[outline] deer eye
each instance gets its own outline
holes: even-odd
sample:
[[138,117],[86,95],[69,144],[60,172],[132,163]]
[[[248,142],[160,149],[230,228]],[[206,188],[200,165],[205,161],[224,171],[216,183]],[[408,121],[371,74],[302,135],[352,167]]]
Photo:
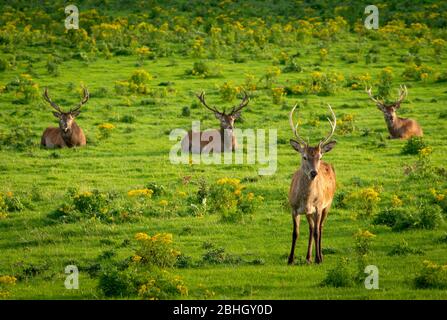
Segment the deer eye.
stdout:
[[308,159],[307,156],[303,156],[303,160],[307,160]]

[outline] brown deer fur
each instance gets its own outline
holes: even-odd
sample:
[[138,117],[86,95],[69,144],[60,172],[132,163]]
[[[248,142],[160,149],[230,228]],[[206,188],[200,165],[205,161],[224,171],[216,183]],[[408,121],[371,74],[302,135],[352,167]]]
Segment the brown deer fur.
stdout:
[[88,101],[89,94],[86,88],[84,88],[84,96],[80,104],[77,108],[73,109],[68,112],[64,112],[49,98],[47,89],[45,89],[44,98],[51,106],[58,111],[52,113],[59,121],[59,127],[47,127],[43,133],[41,140],[41,145],[46,148],[57,148],[82,146],[86,145],[86,138],[82,130],[75,121],[75,118],[79,115],[80,111],[79,112],[80,107]]
[[383,112],[385,121],[390,135],[390,138],[395,139],[406,139],[410,138],[414,136],[423,136],[423,132],[421,127],[414,119],[401,118],[396,115],[396,110],[400,108],[402,102],[408,94],[406,86],[401,86],[399,92],[399,97],[395,103],[386,105],[384,102],[374,98],[371,92],[371,88],[368,90],[367,88],[367,92],[370,97],[376,104],[379,110]]
[[290,121],[292,129],[299,141],[290,140],[292,147],[301,154],[302,159],[300,168],[293,175],[289,193],[289,203],[292,209],[292,218],[293,226],[291,251],[287,262],[291,265],[294,261],[295,244],[299,234],[300,216],[305,213],[309,226],[309,235],[306,259],[309,264],[312,260],[312,250],[313,242],[315,242],[315,262],[320,264],[323,260],[321,241],[323,228],[325,220],[327,216],[335,193],[336,185],[336,178],[333,166],[321,160],[322,156],[334,148],[336,141],[329,141],[335,130],[336,122],[336,118],[331,108],[330,109],[333,116],[333,122],[329,120],[332,130],[329,136],[321,141],[316,147],[311,147],[297,134],[297,127],[294,127],[292,117],[295,107],[290,114]]
[[[235,106],[228,114],[224,112],[220,112],[217,108],[208,106],[205,100],[205,95],[203,91],[201,94],[197,96],[203,106],[213,112],[215,116],[220,122],[220,128],[218,131],[217,129],[198,132],[190,131],[187,134],[182,140],[181,144],[183,152],[201,153],[206,151],[227,152],[231,152],[237,150],[237,140],[233,133],[235,120],[239,118],[241,114],[241,110],[249,103],[249,97],[245,92],[242,101],[239,106]],[[214,140],[218,138],[218,142]]]

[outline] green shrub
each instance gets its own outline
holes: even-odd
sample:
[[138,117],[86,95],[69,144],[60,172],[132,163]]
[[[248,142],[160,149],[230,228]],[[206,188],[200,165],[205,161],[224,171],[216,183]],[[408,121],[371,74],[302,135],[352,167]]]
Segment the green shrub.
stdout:
[[221,68],[219,65],[215,65],[211,66],[211,65],[204,61],[196,61],[198,62],[194,62],[192,69],[186,70],[185,74],[189,75],[198,76],[204,78],[209,78],[218,77],[222,76]]
[[36,145],[35,139],[36,135],[30,127],[27,125],[20,124],[22,125],[17,125],[9,129],[7,133],[0,132],[0,149],[2,148],[19,151],[24,151]]
[[162,268],[171,268],[176,262],[180,252],[172,247],[172,234],[166,233],[158,233],[151,237],[145,233],[137,233],[135,237],[137,239],[139,247],[132,258],[135,261],[148,266],[156,266]]
[[412,254],[423,254],[423,251],[419,249],[411,248],[408,244],[408,243],[404,238],[401,242],[396,244],[392,245],[391,249],[388,253],[389,256],[404,256]]
[[134,123],[136,121],[136,117],[133,115],[125,115],[121,117],[120,118],[120,122],[127,123]]
[[168,299],[183,297],[188,295],[188,289],[181,278],[178,276],[174,276],[164,271],[153,271],[148,274],[146,281],[139,286],[138,291],[138,296],[143,299],[155,300]]
[[17,278],[13,276],[5,275],[0,275],[0,299],[3,299],[9,296],[11,294],[10,293],[9,289],[16,284]]
[[353,272],[349,267],[347,259],[341,259],[337,264],[335,268],[328,270],[325,278],[322,283],[323,286],[329,286],[338,288],[341,287],[352,287],[355,283],[355,276]]
[[251,192],[247,193],[244,189],[245,187],[241,185],[239,179],[227,178],[222,178],[217,181],[217,183],[211,186],[209,192],[209,197],[208,201],[210,212],[212,212],[220,214],[223,221],[232,222],[241,221],[245,217],[254,213],[256,208],[262,200],[262,197],[257,197]]
[[343,203],[348,207],[353,208],[359,212],[355,216],[364,216],[369,217],[373,215],[376,210],[378,205],[381,200],[379,192],[375,188],[369,187],[368,188],[364,188],[357,191],[352,192],[347,196],[343,199]]
[[203,247],[207,250],[206,251],[203,255],[202,258],[202,263],[209,264],[217,265],[220,264],[238,264],[242,262],[242,260],[240,257],[232,255],[226,253],[224,248],[222,247],[215,247],[214,244],[210,243],[204,243]]
[[98,287],[101,292],[107,297],[120,297],[124,298],[129,296],[136,292],[136,285],[133,280],[132,275],[128,272],[118,270],[116,267],[109,267],[102,271],[99,277],[99,282]]
[[416,288],[423,289],[447,289],[447,265],[439,265],[430,261],[424,261],[423,266],[418,273],[414,279],[414,284]]
[[146,184],[146,188],[153,191],[152,195],[153,197],[157,197],[162,195],[166,193],[167,191],[165,186],[154,182],[151,182]]
[[7,60],[2,58],[1,60],[0,58],[0,72],[2,72],[8,69],[9,68],[9,64]]
[[289,60],[288,60],[286,65],[282,70],[283,73],[300,72],[302,71],[302,69],[300,65],[298,63],[296,59],[291,59]]
[[403,147],[401,153],[405,155],[414,155],[418,154],[421,150],[427,147],[427,145],[424,141],[422,137],[411,137],[411,138],[407,140],[407,141]]
[[418,207],[409,207],[387,208],[379,212],[373,219],[373,224],[380,225],[385,225],[391,227],[393,231],[401,231],[409,229],[436,229],[443,223],[442,210],[438,205],[425,203],[421,203]]
[[187,106],[186,106],[182,108],[181,116],[185,117],[189,117],[191,115],[191,111],[189,107]]
[[423,229],[428,229],[432,230],[438,228],[443,222],[442,208],[438,205],[434,204],[423,203],[420,207],[419,217],[417,227]]

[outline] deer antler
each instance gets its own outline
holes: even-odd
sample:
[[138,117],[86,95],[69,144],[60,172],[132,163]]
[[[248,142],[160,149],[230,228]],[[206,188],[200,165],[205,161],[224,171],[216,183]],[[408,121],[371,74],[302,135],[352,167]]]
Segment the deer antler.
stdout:
[[384,104],[384,102],[379,100],[375,98],[374,97],[372,94],[371,89],[372,91],[372,87],[369,88],[369,90],[366,86],[366,90],[365,90],[369,96],[371,100],[375,102],[380,108],[383,108]]
[[336,117],[334,112],[331,106],[328,103],[328,107],[330,111],[333,118],[332,122],[331,120],[328,116],[327,120],[329,121],[331,127],[331,131],[329,135],[327,137],[320,141],[319,146],[323,146],[324,145],[330,140],[334,133],[336,128]]
[[86,87],[82,87],[83,89],[83,97],[81,101],[77,107],[73,109],[70,110],[70,112],[74,112],[80,109],[89,99],[89,93],[87,88]]
[[236,108],[236,106],[232,108],[231,113],[230,111],[229,115],[232,115],[240,111],[241,110],[249,103],[250,99],[247,93],[244,90],[244,96],[240,104]]
[[407,89],[405,85],[400,85],[399,92],[399,97],[396,101],[396,106],[399,107],[400,107],[401,102],[407,97],[408,93]]
[[294,104],[296,105],[294,106],[289,114],[289,123],[293,133],[298,140],[298,142],[306,146],[307,146],[307,142],[302,138],[300,137],[298,133],[298,128],[299,124],[298,121],[296,125],[295,126],[293,119],[293,114],[298,104]]
[[48,95],[48,88],[46,87],[44,91],[43,97],[53,108],[57,110],[57,111],[62,113],[62,111],[59,106],[50,99]]
[[222,115],[223,113],[219,111],[216,107],[209,107],[206,102],[205,99],[205,93],[203,90],[197,97],[203,105],[205,107],[211,111]]

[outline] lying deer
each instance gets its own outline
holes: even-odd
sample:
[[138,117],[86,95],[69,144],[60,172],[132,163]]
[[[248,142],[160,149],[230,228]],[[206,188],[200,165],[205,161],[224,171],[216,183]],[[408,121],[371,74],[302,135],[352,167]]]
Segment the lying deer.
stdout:
[[371,92],[371,88],[366,90],[371,100],[375,102],[378,108],[383,112],[390,136],[390,138],[397,139],[407,139],[413,136],[423,136],[423,132],[421,127],[416,121],[411,119],[401,118],[396,115],[396,110],[399,109],[401,104],[408,94],[406,86],[400,86],[399,93],[399,97],[394,103],[386,105],[384,102],[374,98]]
[[289,200],[292,210],[292,217],[293,227],[291,251],[289,256],[288,263],[293,265],[294,259],[294,254],[296,241],[299,233],[300,215],[305,213],[309,226],[309,236],[306,259],[309,264],[312,260],[312,249],[313,241],[315,241],[315,262],[320,264],[323,260],[321,244],[321,240],[324,223],[329,211],[334,195],[336,187],[336,178],[333,166],[321,160],[322,156],[331,150],[335,146],[336,142],[330,140],[335,131],[336,125],[336,117],[330,105],[329,107],[333,120],[328,119],[331,127],[331,131],[327,137],[323,139],[314,147],[309,146],[307,142],[298,135],[298,124],[294,126],[293,115],[296,105],[289,114],[289,121],[293,132],[297,140],[289,140],[292,147],[301,154],[301,165],[298,171],[293,175],[289,193]]
[[215,107],[208,106],[205,100],[205,93],[203,92],[197,96],[204,107],[213,112],[215,116],[220,122],[220,130],[210,130],[198,132],[189,131],[185,137],[183,138],[181,143],[183,152],[202,153],[202,152],[212,150],[218,152],[231,152],[237,150],[237,142],[233,132],[235,120],[239,118],[241,114],[241,110],[249,103],[249,96],[244,91],[244,96],[239,106],[234,106],[229,113],[221,112]]
[[82,146],[86,145],[86,138],[81,128],[76,123],[74,119],[80,114],[79,109],[89,100],[89,94],[87,89],[83,87],[83,97],[80,103],[76,108],[72,109],[68,112],[63,112],[58,105],[51,100],[48,95],[48,90],[46,87],[43,97],[57,112],[53,112],[54,116],[59,119],[59,128],[49,127],[44,131],[41,140],[41,146],[48,148],[56,148]]

